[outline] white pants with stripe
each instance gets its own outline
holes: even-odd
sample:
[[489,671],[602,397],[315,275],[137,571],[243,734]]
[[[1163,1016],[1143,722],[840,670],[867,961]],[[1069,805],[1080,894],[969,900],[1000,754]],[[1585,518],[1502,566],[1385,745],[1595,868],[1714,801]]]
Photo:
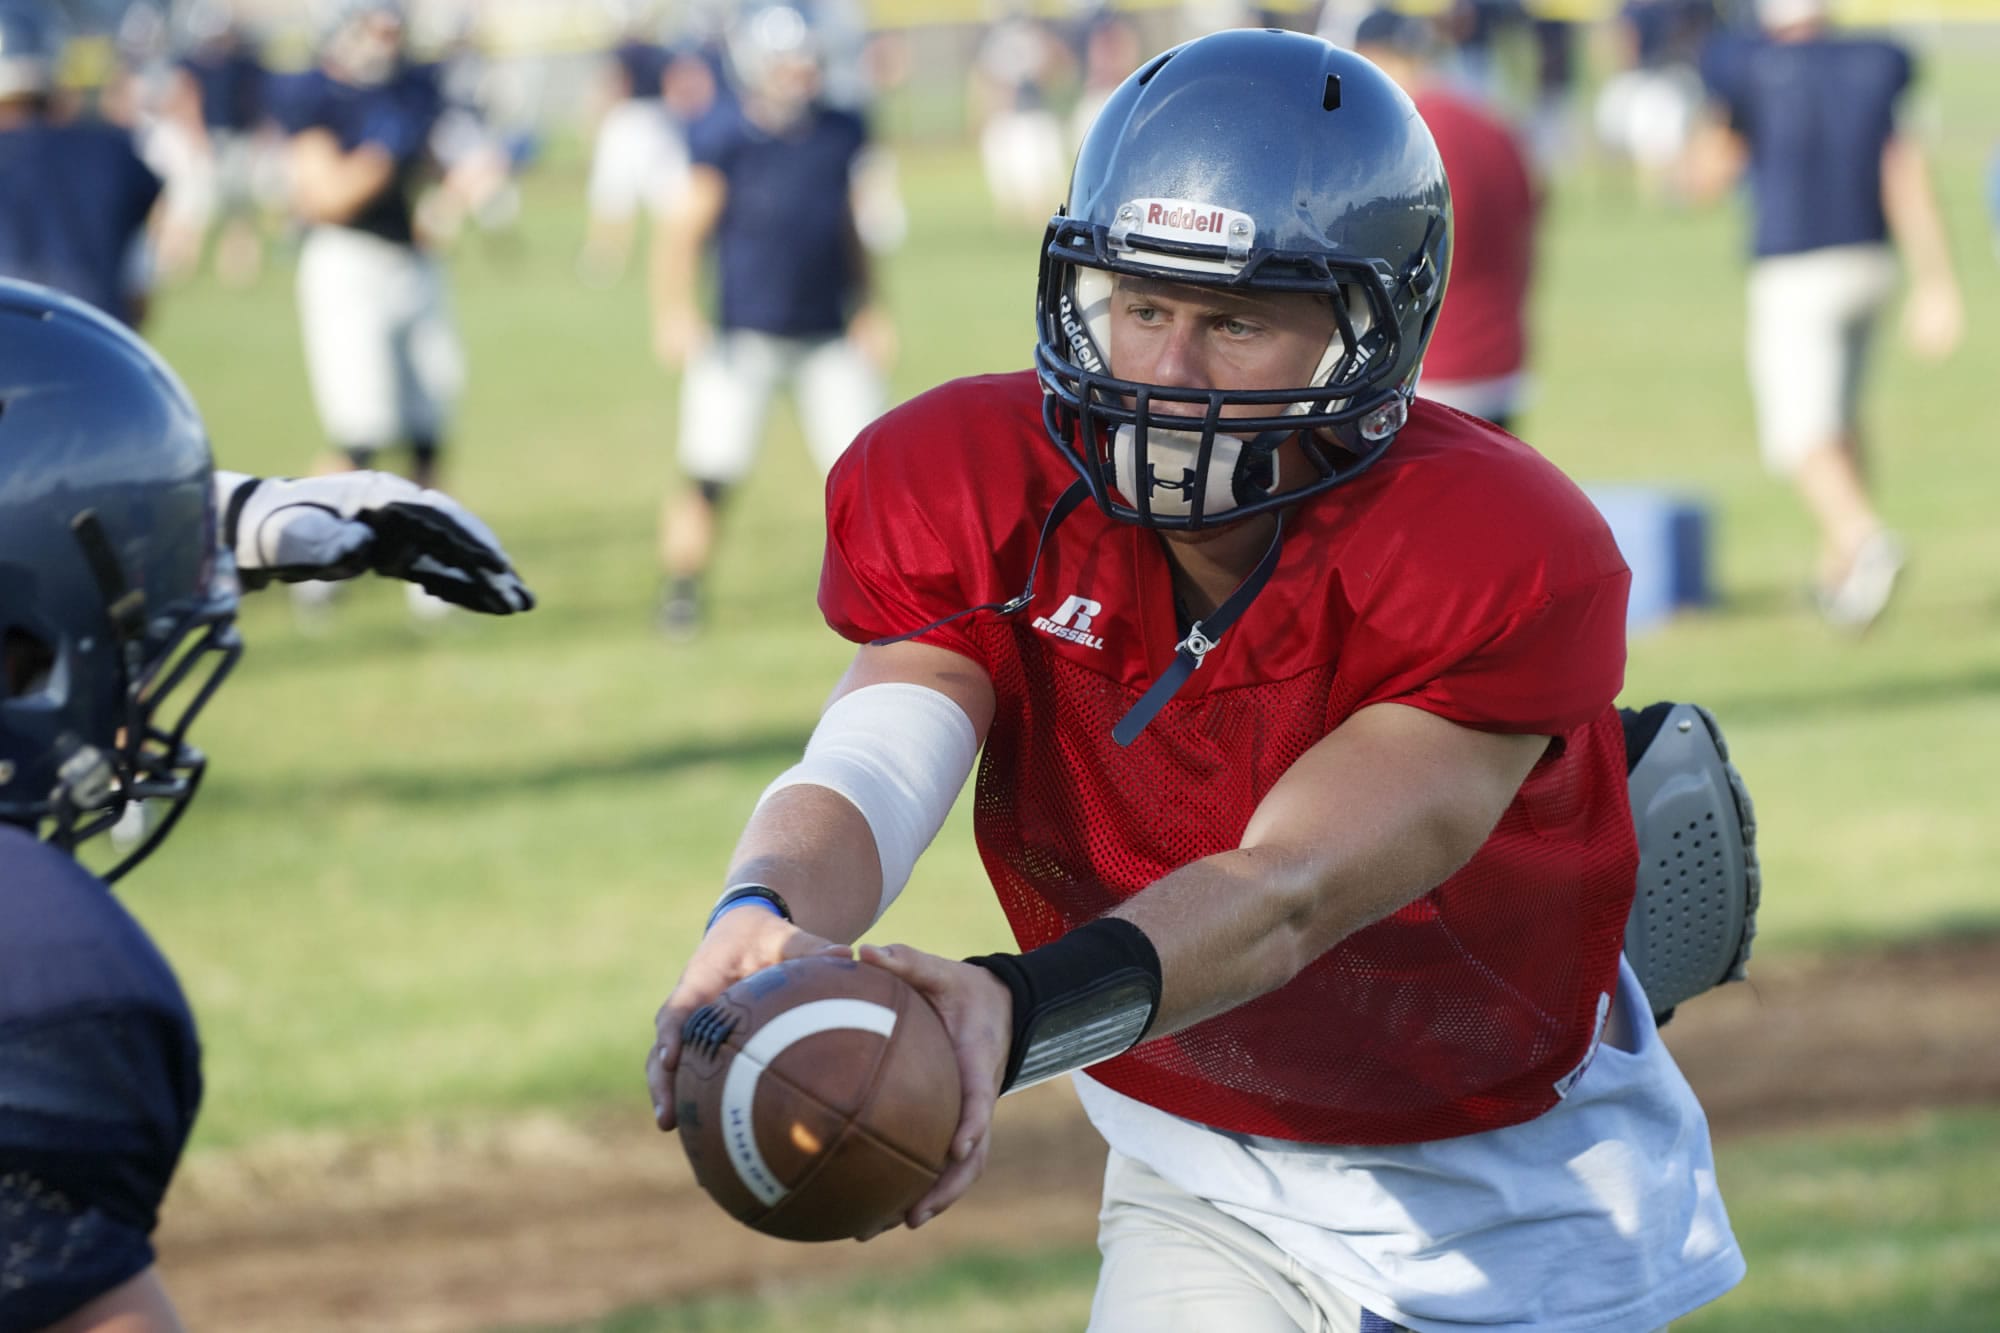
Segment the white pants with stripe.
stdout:
[[798,418],[810,451],[822,473],[828,471],[855,436],[883,410],[886,390],[880,372],[848,338],[799,339],[740,329],[719,332],[714,342],[688,365],[681,383],[679,457],[684,472],[696,481],[733,485],[747,477],[760,450],[770,404],[782,384],[792,386]]
[[298,262],[297,291],[309,381],[323,429],[333,446],[362,452],[412,440],[440,438],[464,381],[464,357],[451,320],[442,270],[434,259],[416,250],[361,231],[335,226],[315,226],[307,236]]

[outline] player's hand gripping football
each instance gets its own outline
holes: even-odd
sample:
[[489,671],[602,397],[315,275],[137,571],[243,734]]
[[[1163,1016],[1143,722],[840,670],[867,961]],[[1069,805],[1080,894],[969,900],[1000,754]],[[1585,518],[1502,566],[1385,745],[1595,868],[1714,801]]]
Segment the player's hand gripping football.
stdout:
[[260,587],[271,581],[341,580],[369,571],[415,583],[442,600],[478,612],[500,615],[531,610],[536,600],[511,565],[496,536],[482,521],[449,496],[381,471],[353,471],[318,477],[260,479],[232,473],[217,473],[218,500],[223,518],[223,544],[233,555],[245,587]]
[[993,1115],[1012,1042],[1012,996],[1005,984],[984,968],[934,955],[903,945],[864,945],[857,951],[861,961],[892,972],[925,996],[943,1020],[956,1050],[961,1088],[961,1116],[950,1147],[951,1163],[931,1189],[910,1208],[903,1221],[915,1229],[961,1198],[983,1171],[989,1155]]
[[645,1074],[658,1126],[665,1132],[675,1129],[674,1081],[679,1062],[683,1025],[695,1010],[719,997],[731,984],[767,967],[819,952],[850,956],[850,948],[802,930],[778,915],[746,906],[722,914],[700,942],[669,997],[656,1014],[656,1035],[645,1062]]

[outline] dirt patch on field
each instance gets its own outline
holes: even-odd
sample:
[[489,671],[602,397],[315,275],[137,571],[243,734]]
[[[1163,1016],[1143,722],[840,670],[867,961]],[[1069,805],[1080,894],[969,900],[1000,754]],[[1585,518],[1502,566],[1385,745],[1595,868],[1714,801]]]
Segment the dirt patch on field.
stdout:
[[[297,1333],[357,1329],[410,1333],[565,1321],[700,1292],[921,1266],[956,1252],[1088,1242],[1103,1150],[1061,1082],[1004,1101],[992,1165],[971,1197],[918,1233],[898,1232],[870,1243],[803,1246],[767,1240],[732,1223],[693,1186],[677,1144],[653,1131],[642,1114],[581,1124],[549,1120],[359,1144],[312,1139],[194,1162],[178,1184],[159,1237],[163,1271],[192,1327]],[[1889,1116],[1921,1106],[2000,1101],[2000,1052],[1992,1016],[2000,1010],[2000,935],[1983,935],[1864,955],[1756,966],[1754,980],[1688,1004],[1666,1035],[1721,1135]]]

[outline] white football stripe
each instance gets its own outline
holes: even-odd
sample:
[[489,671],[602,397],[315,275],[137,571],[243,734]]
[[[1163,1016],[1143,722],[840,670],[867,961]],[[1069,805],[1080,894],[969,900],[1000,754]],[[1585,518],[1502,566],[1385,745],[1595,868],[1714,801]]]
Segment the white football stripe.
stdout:
[[788,1192],[766,1165],[755,1140],[753,1108],[757,1085],[765,1068],[794,1043],[807,1037],[831,1030],[864,1030],[888,1038],[896,1025],[895,1011],[883,1005],[855,999],[829,999],[804,1003],[773,1018],[754,1034],[731,1063],[722,1094],[725,1148],[742,1184],[765,1206],[776,1205]]

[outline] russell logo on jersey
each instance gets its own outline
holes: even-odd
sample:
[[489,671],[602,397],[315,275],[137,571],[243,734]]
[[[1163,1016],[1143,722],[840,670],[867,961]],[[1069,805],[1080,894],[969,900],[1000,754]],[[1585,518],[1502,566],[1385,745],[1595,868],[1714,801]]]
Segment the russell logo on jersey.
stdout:
[[1104,648],[1104,638],[1090,634],[1094,619],[1104,613],[1101,603],[1079,596],[1071,595],[1066,598],[1053,616],[1037,616],[1032,623],[1035,630],[1099,651]]

